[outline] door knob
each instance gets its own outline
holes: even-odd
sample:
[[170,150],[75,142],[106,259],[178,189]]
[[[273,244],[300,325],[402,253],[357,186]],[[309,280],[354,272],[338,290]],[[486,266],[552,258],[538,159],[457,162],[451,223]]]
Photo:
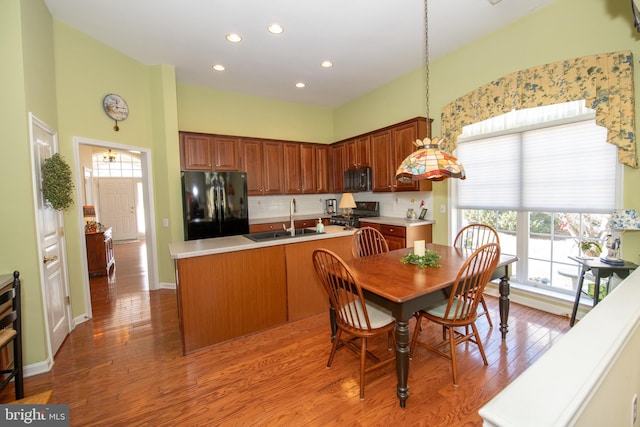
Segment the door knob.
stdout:
[[59,256],[55,255],[51,257],[44,256],[43,259],[43,263],[45,264],[50,261],[54,261],[58,259],[58,257]]

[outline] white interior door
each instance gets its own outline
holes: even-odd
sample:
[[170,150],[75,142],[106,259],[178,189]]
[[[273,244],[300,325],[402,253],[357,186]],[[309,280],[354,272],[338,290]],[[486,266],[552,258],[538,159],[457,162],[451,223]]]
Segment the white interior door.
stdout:
[[38,240],[41,252],[41,272],[46,319],[52,355],[56,354],[70,330],[69,284],[67,279],[66,264],[66,250],[64,240],[64,231],[63,214],[48,206],[42,194],[41,188],[41,166],[44,161],[57,151],[57,136],[47,126],[30,114],[32,152],[35,175],[34,190],[37,213]]
[[112,227],[113,236],[113,240],[130,240],[138,238],[138,233],[135,197],[136,181],[132,178],[100,178],[98,182],[99,202],[100,209],[99,216],[99,221],[107,227]]

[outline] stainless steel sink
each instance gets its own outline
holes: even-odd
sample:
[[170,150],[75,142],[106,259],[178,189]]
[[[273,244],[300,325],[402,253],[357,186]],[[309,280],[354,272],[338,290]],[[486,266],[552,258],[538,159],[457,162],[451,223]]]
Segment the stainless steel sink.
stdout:
[[257,233],[245,234],[243,236],[257,242],[261,241],[265,241],[279,239],[283,239],[299,237],[306,235],[317,234],[324,234],[322,233],[316,233],[316,231],[312,229],[306,228],[299,228],[295,230],[295,236],[291,236],[290,232],[285,230],[275,231],[261,232]]

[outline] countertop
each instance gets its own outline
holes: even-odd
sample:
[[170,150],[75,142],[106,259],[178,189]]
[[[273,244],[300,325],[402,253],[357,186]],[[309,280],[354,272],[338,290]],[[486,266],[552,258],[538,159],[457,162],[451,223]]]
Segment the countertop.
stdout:
[[169,243],[170,256],[174,259],[179,259],[238,251],[243,250],[260,248],[286,244],[296,243],[305,241],[318,240],[352,235],[357,229],[345,230],[343,226],[329,225],[325,227],[325,233],[319,234],[310,234],[292,238],[277,239],[268,241],[256,242],[241,235],[188,241]]
[[405,218],[391,217],[372,217],[360,218],[360,222],[366,222],[398,226],[407,227],[426,225],[435,223],[433,219],[421,220],[417,219],[413,220]]

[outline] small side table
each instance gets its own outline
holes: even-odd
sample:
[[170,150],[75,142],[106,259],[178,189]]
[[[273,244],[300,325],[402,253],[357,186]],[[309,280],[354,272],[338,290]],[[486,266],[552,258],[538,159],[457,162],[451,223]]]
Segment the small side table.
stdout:
[[601,278],[605,278],[611,276],[614,272],[622,278],[626,277],[638,266],[633,263],[625,261],[623,265],[613,265],[601,262],[599,258],[588,258],[586,259],[569,256],[570,259],[578,263],[579,269],[576,297],[574,303],[570,322],[570,326],[574,325],[579,304],[584,280],[584,274],[590,270],[595,278],[593,306],[598,304],[600,289],[600,282]]

